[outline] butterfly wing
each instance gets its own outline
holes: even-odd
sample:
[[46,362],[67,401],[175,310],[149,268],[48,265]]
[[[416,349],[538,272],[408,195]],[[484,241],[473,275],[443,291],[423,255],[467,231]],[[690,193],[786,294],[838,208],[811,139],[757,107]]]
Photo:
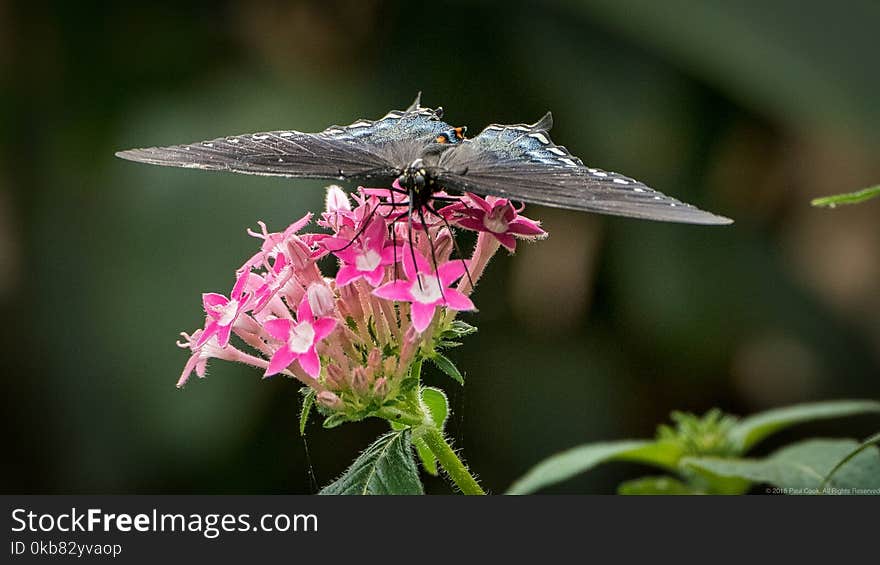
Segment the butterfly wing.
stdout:
[[706,212],[656,191],[638,181],[619,174],[585,166],[581,160],[569,153],[565,147],[554,144],[548,134],[553,119],[549,113],[535,124],[491,125],[474,138],[446,151],[441,155],[434,173],[445,188],[485,195],[493,195],[533,204],[651,220],[701,224],[730,224],[732,220]]
[[230,136],[191,144],[128,150],[115,154],[123,159],[165,166],[225,171],[249,174],[305,178],[378,179],[390,180],[398,176],[400,167],[418,157],[424,144],[451,127],[440,119],[441,111],[421,107],[418,97],[407,110],[390,112],[378,120],[360,119],[347,126],[332,126],[319,133],[305,133],[292,130],[276,131]]

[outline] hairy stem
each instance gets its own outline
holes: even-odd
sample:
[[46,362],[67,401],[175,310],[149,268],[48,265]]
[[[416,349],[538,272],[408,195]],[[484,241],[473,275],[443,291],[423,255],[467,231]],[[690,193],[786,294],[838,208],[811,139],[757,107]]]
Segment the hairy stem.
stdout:
[[466,495],[485,495],[484,491],[455,452],[444,438],[442,432],[433,426],[425,426],[420,430],[422,438],[455,485]]

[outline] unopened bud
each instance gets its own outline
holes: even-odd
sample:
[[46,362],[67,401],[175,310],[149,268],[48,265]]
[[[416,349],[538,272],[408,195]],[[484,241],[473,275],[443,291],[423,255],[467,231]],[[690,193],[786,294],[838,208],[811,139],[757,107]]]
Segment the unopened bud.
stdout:
[[387,378],[383,377],[376,380],[374,387],[374,395],[381,398],[386,396],[388,393],[388,384],[386,379]]
[[293,268],[298,271],[303,269],[312,262],[312,258],[311,251],[306,243],[296,235],[290,237],[287,243],[288,257]]
[[381,351],[377,348],[373,348],[369,354],[367,360],[367,367],[370,372],[373,373],[379,368],[382,361],[382,356]]
[[453,245],[453,238],[449,230],[444,226],[435,237],[433,241],[435,248],[435,254],[439,263],[447,261],[452,253]]
[[329,316],[333,314],[335,305],[335,298],[331,289],[324,284],[316,283],[309,286],[307,292],[308,302],[314,316],[319,318]]
[[356,367],[352,372],[352,388],[357,394],[362,394],[368,390],[369,382],[366,371],[363,367]]
[[327,190],[325,202],[325,210],[329,213],[334,213],[340,211],[351,211],[351,203],[345,191],[339,185],[332,185],[327,187]]
[[328,385],[337,390],[344,388],[346,385],[346,374],[344,370],[337,365],[331,365],[326,366],[326,381]]
[[343,404],[341,400],[335,393],[328,391],[323,391],[317,394],[317,399],[318,403],[327,408],[332,410],[336,410],[342,408]]

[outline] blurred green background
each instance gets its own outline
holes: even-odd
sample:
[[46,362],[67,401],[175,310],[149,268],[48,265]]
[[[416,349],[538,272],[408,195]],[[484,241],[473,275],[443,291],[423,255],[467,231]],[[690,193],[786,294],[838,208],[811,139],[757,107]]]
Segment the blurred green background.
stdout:
[[[875,185],[880,179],[880,91],[876,39],[880,5],[872,0],[841,3],[612,0],[528,2],[233,1],[221,2],[0,2],[0,301],[2,305],[3,491],[63,493],[306,493],[331,480],[384,428],[378,420],[325,431],[313,421],[305,441],[297,434],[298,385],[280,378],[261,381],[259,372],[215,361],[208,376],[179,391],[173,386],[188,355],[173,345],[178,333],[201,324],[200,292],[228,290],[234,269],[257,247],[244,230],[261,219],[277,230],[322,203],[321,183],[205,173],[132,164],[112,157],[121,148],[185,142],[266,129],[317,130],[407,106],[419,89],[427,106],[443,105],[449,122],[479,131],[487,123],[533,121],[551,108],[556,120],[553,138],[592,165],[622,172],[679,198],[737,220],[728,228],[664,225],[531,207],[529,215],[543,220],[551,239],[496,258],[476,294],[479,332],[451,354],[468,378],[464,389],[434,372],[427,378],[452,392],[451,433],[488,489],[500,492],[534,463],[555,451],[587,441],[649,436],[672,408],[702,412],[715,405],[740,415],[795,402],[846,397],[876,398],[880,389],[880,201],[832,211],[809,208],[810,197]],[[617,465],[561,485],[555,492],[612,492],[617,481],[639,474],[636,466]],[[782,433],[779,443],[810,433],[866,436],[877,423],[857,420]],[[450,492],[442,481],[431,479],[429,492]]]

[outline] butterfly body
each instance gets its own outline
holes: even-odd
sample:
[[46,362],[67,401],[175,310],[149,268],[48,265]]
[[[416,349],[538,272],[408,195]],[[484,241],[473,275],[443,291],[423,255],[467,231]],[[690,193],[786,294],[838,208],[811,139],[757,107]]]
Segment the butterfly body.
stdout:
[[496,196],[528,203],[644,219],[700,224],[729,224],[731,220],[698,209],[654,190],[634,179],[587,166],[564,147],[553,143],[548,134],[553,119],[549,113],[534,124],[490,125],[474,138],[465,139],[465,127],[453,127],[442,120],[442,110],[422,107],[418,96],[409,109],[390,112],[378,120],[360,119],[346,126],[332,126],[317,134],[289,130],[231,136],[192,144],[129,150],[116,153],[121,158],[158,165],[284,177],[342,179],[374,184],[398,182],[409,198],[413,209],[425,211],[439,191],[454,191]]

